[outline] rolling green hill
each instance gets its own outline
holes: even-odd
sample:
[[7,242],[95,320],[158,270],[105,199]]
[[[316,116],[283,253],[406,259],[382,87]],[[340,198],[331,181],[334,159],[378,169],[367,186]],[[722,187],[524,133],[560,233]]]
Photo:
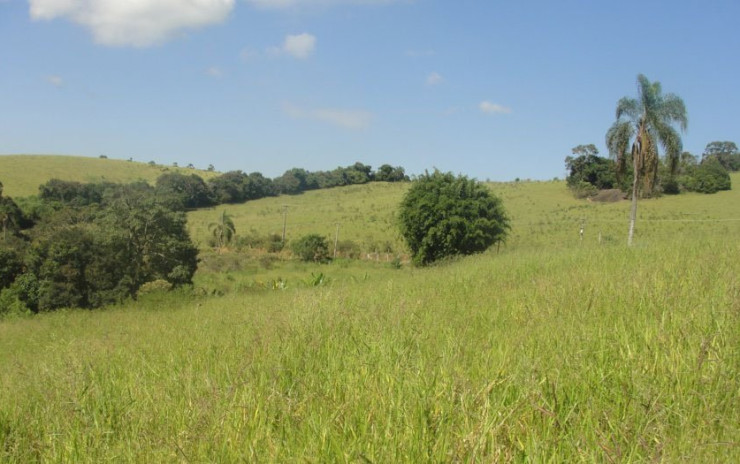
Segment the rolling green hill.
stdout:
[[[690,194],[640,201],[634,247],[626,248],[628,202],[601,204],[573,199],[561,181],[489,184],[512,216],[512,235],[504,248],[428,268],[392,267],[383,262],[340,260],[324,265],[289,262],[255,267],[242,265],[253,257],[233,252],[203,254],[231,261],[233,268],[199,270],[195,288],[142,294],[138,299],[101,311],[68,310],[0,322],[0,462],[740,462],[740,241],[740,175],[732,175],[735,190],[711,195]],[[340,236],[370,245],[390,241],[399,248],[392,218],[407,185],[378,183],[272,198],[188,213],[195,240],[206,241],[208,226],[224,208],[235,217],[237,232],[282,232],[283,205],[288,205],[287,228],[289,239],[311,231],[331,235],[340,223]]]
[[0,180],[4,187],[4,194],[13,197],[20,197],[38,194],[38,187],[50,179],[57,178],[64,180],[84,182],[97,182],[104,181],[125,183],[139,180],[143,180],[152,183],[164,172],[173,170],[186,173],[194,172],[205,179],[218,174],[212,172],[147,164],[139,162],[132,162],[120,160],[69,156],[47,155],[0,155]]
[[[366,253],[389,250],[396,253],[403,252],[403,242],[398,233],[395,220],[396,209],[409,184],[370,183],[361,185],[306,192],[300,195],[267,198],[236,205],[224,205],[189,213],[191,236],[204,248],[209,236],[208,224],[214,222],[224,210],[233,218],[238,234],[282,234],[284,222],[288,241],[309,233],[318,233],[333,241],[339,225],[339,239],[356,241]],[[540,182],[513,182],[488,184],[494,194],[501,197],[512,222],[511,234],[507,242],[508,248],[557,248],[568,247],[580,241],[579,229],[584,224],[584,242],[618,243],[626,242],[630,202],[599,203],[576,199],[570,194],[563,181]],[[733,173],[732,178],[735,189],[711,195],[690,193],[640,201],[638,211],[638,235],[642,243],[665,240],[682,235],[703,234],[705,229],[736,231],[740,222],[725,220],[729,218],[740,218],[740,173]]]

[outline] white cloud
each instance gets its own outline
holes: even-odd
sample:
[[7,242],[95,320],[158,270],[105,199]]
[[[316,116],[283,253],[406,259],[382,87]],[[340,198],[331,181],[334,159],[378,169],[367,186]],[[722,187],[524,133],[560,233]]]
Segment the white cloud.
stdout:
[[288,116],[295,119],[303,119],[320,121],[325,122],[348,129],[364,129],[370,126],[372,118],[372,114],[366,111],[360,110],[352,110],[332,108],[306,109],[289,104],[284,104],[283,109]]
[[286,36],[282,49],[283,52],[300,59],[306,59],[313,53],[316,47],[316,37],[307,33],[296,35],[290,35]]
[[63,78],[57,75],[50,75],[46,77],[46,81],[50,84],[58,88],[63,86],[64,84]]
[[483,101],[479,104],[479,108],[481,112],[491,114],[506,114],[511,113],[511,108],[503,106],[499,104],[488,102],[490,101]]
[[340,5],[376,5],[393,3],[400,0],[244,0],[248,3],[258,8],[275,9],[283,9],[287,8],[300,7]]
[[208,76],[216,78],[220,78],[224,75],[223,70],[218,67],[214,66],[208,68],[205,72]]
[[64,18],[85,26],[91,31],[95,41],[103,45],[143,47],[161,43],[180,34],[185,30],[198,28],[221,22],[227,18],[234,6],[236,0],[29,0],[31,18],[35,20],[50,20],[58,18]]
[[436,72],[432,72],[427,76],[426,81],[427,85],[432,86],[434,86],[440,84],[444,82],[444,78],[439,74]]

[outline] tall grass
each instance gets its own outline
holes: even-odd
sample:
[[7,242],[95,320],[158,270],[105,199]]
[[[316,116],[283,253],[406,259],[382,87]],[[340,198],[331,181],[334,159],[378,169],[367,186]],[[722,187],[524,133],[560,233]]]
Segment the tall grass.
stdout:
[[[594,225],[623,219],[622,205],[581,204],[555,192],[556,182],[500,186],[517,229],[506,248],[426,269],[396,269],[373,263],[332,264],[271,270],[289,275],[287,289],[231,286],[223,297],[183,291],[142,296],[138,301],[99,311],[66,311],[0,323],[0,462],[530,462],[740,462],[740,249],[737,194],[667,198],[641,203],[637,247],[626,248],[626,221],[614,225],[614,239],[598,241]],[[301,276],[321,272],[328,277],[324,285],[291,285]],[[236,283],[250,278],[248,269],[230,274]],[[582,242],[577,230],[584,215],[589,222]]]

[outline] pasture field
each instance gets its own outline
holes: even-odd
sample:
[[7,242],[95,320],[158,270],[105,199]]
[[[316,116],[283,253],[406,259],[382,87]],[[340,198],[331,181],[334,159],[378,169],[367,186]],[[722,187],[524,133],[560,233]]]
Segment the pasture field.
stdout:
[[14,197],[23,197],[38,194],[40,185],[53,178],[86,183],[107,181],[112,182],[126,183],[141,180],[153,184],[159,176],[165,172],[174,171],[186,174],[195,173],[206,179],[219,173],[183,168],[175,168],[170,166],[152,165],[141,162],[72,156],[44,155],[0,155],[0,180],[4,187],[3,195]]
[[[273,266],[238,265],[233,272],[198,271],[195,289],[142,295],[137,301],[99,311],[68,310],[0,323],[0,462],[537,462],[739,462],[740,450],[740,176],[732,175],[736,190],[712,195],[684,195],[640,202],[635,247],[626,248],[628,203],[597,204],[571,199],[562,182],[491,184],[512,217],[512,235],[501,249],[423,269],[372,261],[338,261],[324,266],[276,262]],[[251,229],[267,233],[282,225],[282,204],[289,204],[289,237],[311,232],[333,234],[335,226],[367,243],[397,240],[389,224],[405,186],[377,184],[251,202],[225,208],[235,217],[237,232]],[[207,223],[217,219],[219,208],[190,213],[191,230],[198,241],[206,240]],[[239,255],[227,252],[217,259],[229,260]]]

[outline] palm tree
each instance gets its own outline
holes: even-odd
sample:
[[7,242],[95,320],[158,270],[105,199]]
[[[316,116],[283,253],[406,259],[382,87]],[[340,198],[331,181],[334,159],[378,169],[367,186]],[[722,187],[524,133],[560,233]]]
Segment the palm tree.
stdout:
[[208,227],[217,241],[220,249],[222,248],[231,241],[235,233],[235,227],[232,219],[224,210],[218,222],[210,223]]
[[679,132],[672,126],[677,123],[682,132],[686,130],[688,122],[686,109],[683,100],[675,94],[662,94],[661,84],[657,81],[651,83],[643,74],[637,76],[638,90],[638,99],[624,97],[618,101],[616,112],[616,120],[606,134],[606,143],[612,157],[616,158],[618,174],[622,176],[631,160],[633,169],[632,201],[628,241],[628,245],[632,245],[637,209],[637,200],[641,193],[651,193],[656,185],[659,163],[658,145],[662,146],[671,175],[675,173],[682,149],[682,142]]

